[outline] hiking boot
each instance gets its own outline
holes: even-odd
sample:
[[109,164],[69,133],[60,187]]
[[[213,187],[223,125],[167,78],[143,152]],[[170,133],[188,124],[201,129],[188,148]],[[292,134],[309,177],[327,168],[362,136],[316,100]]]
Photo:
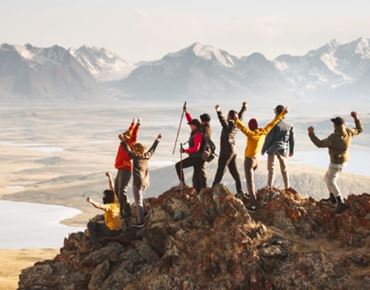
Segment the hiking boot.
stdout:
[[255,205],[250,205],[246,207],[248,211],[252,212],[256,212],[257,208]]
[[133,224],[132,227],[137,228],[143,228],[144,227],[144,223],[135,223],[137,224]]
[[337,201],[334,195],[335,194],[330,193],[330,194],[329,198],[324,199],[320,200],[325,203],[330,203],[334,205],[334,203],[335,205]]
[[349,208],[349,206],[343,202],[342,198],[338,196],[337,199],[337,207],[335,211],[335,214],[340,214],[345,211],[345,210]]

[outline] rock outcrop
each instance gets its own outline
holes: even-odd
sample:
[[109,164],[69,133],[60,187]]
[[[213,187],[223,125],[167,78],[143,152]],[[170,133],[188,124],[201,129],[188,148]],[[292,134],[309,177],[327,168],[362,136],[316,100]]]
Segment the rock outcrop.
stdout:
[[121,236],[96,243],[89,242],[87,233],[73,233],[66,239],[59,255],[52,260],[40,262],[29,268],[23,270],[20,276],[19,289],[32,290],[63,289],[67,290],[96,289],[187,289],[370,289],[370,195],[348,196],[349,209],[341,215],[334,215],[332,207],[323,203],[301,197],[295,191],[262,190],[257,193],[260,207],[255,213],[249,214],[244,204],[249,200],[237,198],[223,186],[218,186],[213,189],[206,189],[196,196],[191,189],[185,189],[181,195],[175,188],[155,198],[145,200],[149,215],[146,220],[144,229],[136,230],[126,225]]

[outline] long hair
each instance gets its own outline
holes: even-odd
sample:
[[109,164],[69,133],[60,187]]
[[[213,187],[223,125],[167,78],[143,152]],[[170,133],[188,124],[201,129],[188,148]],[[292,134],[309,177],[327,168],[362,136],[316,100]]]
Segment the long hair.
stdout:
[[144,155],[146,148],[142,143],[136,143],[135,145],[134,143],[132,150],[136,156],[141,157]]
[[105,190],[104,189],[103,196],[104,194],[103,198],[103,202],[104,204],[108,204],[113,203],[115,198],[115,194],[113,190],[107,190],[109,189]]

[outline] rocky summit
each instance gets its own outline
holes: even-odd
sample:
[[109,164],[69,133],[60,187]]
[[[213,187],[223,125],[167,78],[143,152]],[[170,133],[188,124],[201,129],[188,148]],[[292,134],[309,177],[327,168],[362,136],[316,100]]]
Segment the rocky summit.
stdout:
[[239,198],[221,185],[204,191],[197,195],[188,187],[181,193],[176,188],[169,190],[158,197],[145,200],[149,214],[145,222],[145,228],[137,230],[125,225],[121,236],[102,240],[98,243],[90,243],[87,232],[70,234],[59,254],[52,260],[43,261],[23,270],[20,276],[19,289],[32,290],[63,289],[68,290],[95,289],[107,290],[122,289],[284,289],[370,289],[370,194],[350,195],[347,200],[349,209],[340,215],[335,215],[333,206],[300,196],[296,191],[262,190],[258,192],[259,210],[250,214],[244,204],[249,202],[243,196]]

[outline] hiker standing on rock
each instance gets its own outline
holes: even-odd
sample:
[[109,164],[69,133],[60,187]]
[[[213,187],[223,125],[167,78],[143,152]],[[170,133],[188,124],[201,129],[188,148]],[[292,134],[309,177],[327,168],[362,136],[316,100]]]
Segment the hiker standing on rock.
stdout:
[[194,189],[199,193],[202,188],[206,188],[207,184],[207,177],[205,169],[205,162],[202,158],[202,147],[204,139],[204,135],[202,132],[202,126],[201,122],[197,119],[192,119],[190,115],[187,111],[186,105],[182,108],[186,112],[186,116],[189,125],[191,129],[191,134],[188,142],[190,146],[186,149],[182,148],[180,149],[182,153],[186,153],[190,156],[182,160],[175,164],[177,174],[180,181],[180,187],[185,185],[184,173],[183,168],[193,167],[194,169],[192,181]]
[[[290,188],[288,171],[287,168],[287,156],[292,157],[294,153],[294,147],[295,143],[294,136],[294,128],[292,124],[284,119],[279,121],[267,135],[262,149],[262,155],[267,153],[268,157],[267,159],[268,177],[268,186],[271,190],[273,183],[274,179],[275,163],[275,158],[279,159],[281,173],[286,191]],[[284,109],[284,105],[278,105],[274,110],[277,117]]]
[[235,147],[235,137],[237,132],[237,128],[234,121],[239,118],[242,121],[243,115],[247,108],[247,103],[243,101],[242,107],[239,113],[234,110],[230,110],[228,113],[227,120],[223,115],[220,106],[216,104],[215,108],[220,122],[222,126],[221,136],[220,141],[220,152],[218,160],[218,165],[217,170],[213,184],[213,186],[220,183],[224,175],[226,170],[226,165],[228,168],[230,173],[235,181],[237,194],[243,194],[241,179],[237,167],[237,155]]
[[130,181],[132,173],[132,167],[131,158],[125,149],[122,145],[123,142],[126,142],[130,147],[134,145],[137,140],[137,136],[141,121],[140,117],[138,120],[134,119],[133,120],[129,128],[126,132],[119,134],[118,137],[121,143],[120,143],[115,162],[115,167],[118,171],[115,180],[115,190],[118,195],[120,205],[121,215],[123,218],[127,218],[131,217],[131,210],[129,200],[127,194],[129,181]]
[[149,185],[149,161],[153,155],[163,135],[159,134],[152,145],[148,151],[141,143],[134,144],[131,149],[127,142],[123,142],[123,146],[127,153],[133,160],[133,194],[135,199],[135,203],[137,211],[137,223],[135,227],[144,227],[144,217],[146,213],[143,201],[143,196],[145,191]]
[[337,179],[349,160],[349,148],[353,136],[360,134],[363,130],[361,123],[356,112],[351,112],[351,115],[355,122],[356,127],[352,129],[346,128],[344,118],[338,117],[331,119],[334,126],[334,132],[325,139],[321,140],[315,135],[314,129],[312,126],[308,128],[308,133],[311,140],[318,148],[328,148],[330,159],[330,164],[325,176],[325,181],[329,191],[330,195],[325,201],[335,204],[337,203],[337,207],[335,211],[337,214],[341,213],[349,207],[344,202],[339,188],[337,184]]
[[87,202],[88,202],[96,208],[104,211],[104,224],[97,221],[89,221],[87,225],[89,233],[90,239],[95,242],[99,237],[106,236],[114,236],[119,234],[121,230],[121,223],[120,208],[118,200],[117,195],[114,189],[112,174],[110,172],[106,172],[106,176],[108,177],[109,184],[109,188],[103,192],[103,204],[96,202],[90,197],[87,198]]
[[259,128],[257,120],[253,118],[249,120],[248,126],[245,126],[238,118],[236,121],[236,125],[247,137],[247,146],[245,150],[245,160],[244,165],[248,191],[251,204],[248,208],[250,210],[255,211],[257,206],[257,202],[255,192],[254,176],[254,172],[258,166],[258,155],[261,150],[265,137],[272,129],[278,122],[280,122],[288,111],[285,107],[280,114],[275,116],[273,120],[263,128]]

